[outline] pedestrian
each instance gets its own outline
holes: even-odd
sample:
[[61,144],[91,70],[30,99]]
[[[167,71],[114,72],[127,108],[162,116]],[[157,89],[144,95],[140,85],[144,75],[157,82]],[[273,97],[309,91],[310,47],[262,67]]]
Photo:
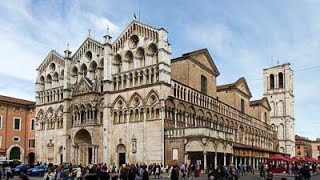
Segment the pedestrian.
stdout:
[[175,165],[172,170],[171,175],[171,180],[178,180],[179,178],[179,169],[177,165]]
[[200,171],[200,166],[197,165],[196,169],[195,170],[195,174],[194,172],[195,176],[195,179],[199,179],[200,177],[201,169]]
[[55,173],[53,171],[52,167],[48,167],[47,173],[45,173],[44,178],[44,180],[55,180]]
[[143,167],[142,180],[149,180],[149,174],[146,168],[146,166]]

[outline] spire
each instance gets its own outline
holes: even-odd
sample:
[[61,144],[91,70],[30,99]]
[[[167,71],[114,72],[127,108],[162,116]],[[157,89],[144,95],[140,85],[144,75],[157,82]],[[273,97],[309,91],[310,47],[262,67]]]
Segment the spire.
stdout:
[[65,58],[69,59],[70,57],[71,59],[71,53],[72,53],[69,49],[69,41],[67,44],[67,47],[65,51],[64,50],[65,56]]
[[110,44],[111,44],[111,41],[112,37],[109,33],[109,26],[107,26],[107,30],[105,35],[103,36],[105,40],[105,43]]

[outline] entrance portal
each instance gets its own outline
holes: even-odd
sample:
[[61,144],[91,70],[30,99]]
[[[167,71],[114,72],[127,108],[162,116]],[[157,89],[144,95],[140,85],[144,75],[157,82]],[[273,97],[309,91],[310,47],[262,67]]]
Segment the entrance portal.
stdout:
[[90,165],[92,162],[92,148],[90,148],[92,147],[88,148],[88,161]]
[[123,144],[119,144],[117,148],[118,156],[118,161],[119,167],[124,164],[126,164],[126,149],[124,145]]
[[86,130],[85,129],[81,129],[75,134],[74,139],[75,148],[74,149],[74,158],[76,163],[81,164],[88,164],[92,162],[92,141],[90,133]]
[[126,163],[125,160],[125,153],[119,153],[119,166]]
[[19,147],[13,147],[10,152],[10,154],[9,159],[12,160],[20,160],[20,158],[21,152]]
[[28,161],[29,165],[34,165],[35,161],[35,153],[34,152],[30,152],[28,155]]

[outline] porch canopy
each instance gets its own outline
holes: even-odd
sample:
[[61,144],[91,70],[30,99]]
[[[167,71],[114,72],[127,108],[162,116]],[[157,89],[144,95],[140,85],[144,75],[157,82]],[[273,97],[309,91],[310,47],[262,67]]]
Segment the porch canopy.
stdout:
[[275,155],[269,158],[269,160],[274,161],[289,161],[289,159],[288,159],[283,156],[279,154]]

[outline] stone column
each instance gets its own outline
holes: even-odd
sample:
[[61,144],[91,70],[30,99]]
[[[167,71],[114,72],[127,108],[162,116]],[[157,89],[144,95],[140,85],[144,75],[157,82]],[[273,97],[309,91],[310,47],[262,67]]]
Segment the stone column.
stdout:
[[234,164],[236,168],[238,165],[238,158],[237,157],[233,157],[235,158],[235,164]]
[[92,150],[92,160],[91,158],[92,163],[95,163],[95,145],[93,145],[91,146]]
[[138,86],[142,85],[141,84],[141,75],[139,71],[138,73]]
[[187,164],[188,158],[188,153],[186,152],[184,152],[184,163]]
[[255,168],[256,163],[256,159],[253,157],[252,156],[253,161],[252,168],[255,169],[256,167]]
[[185,112],[185,127],[188,127],[188,122],[189,118],[188,120],[189,116],[188,113]]
[[226,153],[222,153],[224,154],[224,162],[223,163],[225,167],[226,165]]
[[177,127],[177,113],[175,109],[174,114],[174,121],[175,125],[174,123],[176,129]]
[[214,155],[214,167],[216,170],[217,166],[217,152],[215,152]]
[[135,73],[132,73],[132,87],[135,87],[135,77],[136,77]]
[[149,68],[149,80],[148,84],[151,84],[152,83],[152,79],[150,78],[152,78],[151,74],[152,74],[151,68]]
[[234,158],[233,154],[230,154],[231,158],[231,163],[229,163],[235,165],[234,162]]
[[207,152],[205,151],[203,152],[204,160],[204,172],[207,172]]

